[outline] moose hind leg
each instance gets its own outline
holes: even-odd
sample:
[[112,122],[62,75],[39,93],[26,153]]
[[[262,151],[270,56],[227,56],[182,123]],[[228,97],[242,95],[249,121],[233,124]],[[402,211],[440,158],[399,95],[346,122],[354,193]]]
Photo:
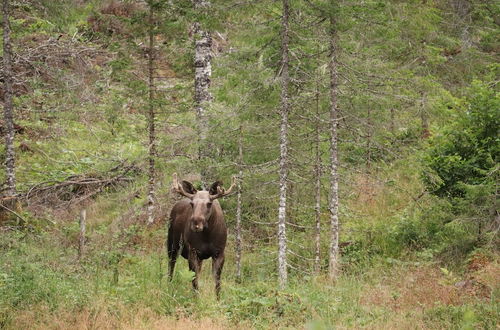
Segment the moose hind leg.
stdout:
[[175,268],[176,260],[178,255],[178,251],[176,250],[170,250],[168,251],[169,259],[169,280],[172,281],[174,269]]
[[212,258],[212,272],[214,277],[215,283],[215,288],[217,299],[219,300],[220,298],[221,280],[220,280],[223,267],[225,258],[223,253],[222,254]]
[[179,251],[180,239],[174,237],[173,233],[171,229],[169,229],[169,231],[167,241],[167,247],[169,262],[169,280],[171,281],[173,277],[173,274],[175,266]]
[[179,252],[182,247],[182,236],[174,232],[173,227],[172,229],[173,224],[171,223],[168,229],[167,243],[168,261],[169,259],[168,268],[168,277],[171,282],[174,274],[175,263],[177,260],[178,255],[179,257]]

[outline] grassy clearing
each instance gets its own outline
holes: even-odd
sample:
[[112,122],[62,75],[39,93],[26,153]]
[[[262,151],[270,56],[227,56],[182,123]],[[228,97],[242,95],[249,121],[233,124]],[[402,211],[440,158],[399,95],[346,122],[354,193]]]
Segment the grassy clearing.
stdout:
[[[263,254],[247,253],[245,257],[246,268],[244,280],[239,285],[234,277],[234,265],[230,254],[223,275],[223,290],[220,302],[215,299],[209,263],[205,262],[199,297],[190,289],[191,274],[184,260],[179,261],[173,282],[166,281],[166,260],[162,245],[163,229],[158,227],[152,231],[136,228],[120,238],[124,245],[120,251],[109,246],[117,241],[89,242],[89,249],[85,258],[78,263],[74,242],[61,239],[62,232],[49,232],[38,234],[7,232],[1,236],[0,279],[0,323],[5,329],[34,328],[98,328],[111,329],[182,328],[201,327],[211,329],[236,328],[299,328],[324,329],[333,327],[346,328],[400,328],[405,325],[411,328],[494,328],[498,322],[500,270],[498,262],[489,261],[479,269],[466,274],[456,275],[431,263],[387,262],[379,260],[357,274],[346,273],[335,283],[331,283],[324,277],[304,277],[294,274],[286,291],[277,290],[275,277],[270,276],[275,265],[252,266],[256,260],[265,260]],[[130,244],[139,239],[155,242],[151,248]],[[455,283],[472,278],[472,284],[459,288]]]
[[[343,145],[341,154],[348,159],[341,175],[341,240],[351,244],[343,250],[343,274],[334,284],[324,276],[306,275],[313,252],[310,231],[289,230],[290,249],[300,251],[304,260],[291,255],[288,262],[300,270],[291,269],[289,287],[282,291],[277,289],[274,232],[276,228],[251,225],[249,221],[274,222],[275,201],[252,200],[263,181],[257,176],[244,187],[246,207],[242,283],[235,279],[233,239],[230,235],[221,301],[215,299],[209,261],[204,263],[199,296],[192,292],[186,260],[179,260],[173,282],[166,281],[165,223],[149,229],[143,226],[146,178],[141,177],[118,193],[109,191],[84,205],[88,210],[87,247],[83,260],[77,260],[78,210],[47,207],[47,214],[28,209],[21,213],[27,220],[25,227],[14,231],[8,222],[0,230],[0,328],[11,329],[166,329],[247,329],[290,328],[324,329],[339,328],[401,329],[496,329],[500,321],[500,261],[492,242],[480,242],[469,225],[454,214],[449,202],[422,193],[422,154],[414,109],[400,109],[399,101],[387,100],[387,110],[394,103],[400,128],[390,152],[380,151],[369,172],[364,166],[365,147]],[[70,175],[106,170],[125,159],[145,168],[146,138],[144,66],[143,39],[131,2],[91,0],[82,2],[42,0],[34,7],[22,4],[12,22],[18,49],[38,49],[32,60],[43,74],[30,82],[29,89],[15,100],[24,133],[17,134],[19,190],[24,190],[41,181],[66,179]],[[214,64],[214,110],[229,127],[240,108],[251,109],[241,117],[264,130],[274,125],[268,113],[277,106],[278,91],[272,84],[276,69],[269,59],[276,59],[279,12],[275,3],[265,3],[227,12],[226,27],[220,29],[232,51],[221,55]],[[166,38],[158,40],[165,58],[158,61],[158,75],[168,77],[169,95],[158,113],[161,157],[157,165],[159,180],[159,218],[170,210],[172,202],[167,192],[171,173],[175,171],[190,175],[196,172],[191,158],[197,151],[191,99],[192,42],[186,35],[191,19],[164,25]],[[244,157],[249,164],[267,163],[276,149],[263,147],[275,141],[271,132],[249,131]],[[410,86],[409,99],[418,99],[417,88],[427,90],[436,99],[427,107],[435,113],[430,119],[436,124],[448,120],[453,99],[447,92],[435,95],[441,88]],[[455,58],[442,79],[447,81],[461,71],[461,60],[471,72],[491,61],[483,52],[482,56]],[[50,47],[57,38],[59,46],[75,55],[75,50],[91,47],[81,61],[70,61]],[[235,199],[223,201],[230,230],[233,226]],[[312,216],[299,207],[295,218],[312,225]],[[226,133],[215,136],[231,156],[231,145]],[[397,47],[402,38],[394,37],[395,48],[406,49],[406,44],[422,44],[418,37]],[[53,59],[49,67],[35,56],[42,51]],[[345,107],[363,118],[366,105]],[[366,67],[378,63],[376,51],[372,61],[353,67],[364,72]],[[394,4],[393,10],[405,12],[414,5]],[[328,233],[324,230],[322,251],[327,251]],[[395,63],[389,61],[386,65],[399,67],[400,56],[394,53]],[[405,15],[404,26],[412,22],[411,15]],[[322,213],[325,230],[329,214]],[[383,147],[389,142],[379,133]],[[217,131],[226,132],[223,125],[217,124]],[[253,53],[261,53],[253,62]]]

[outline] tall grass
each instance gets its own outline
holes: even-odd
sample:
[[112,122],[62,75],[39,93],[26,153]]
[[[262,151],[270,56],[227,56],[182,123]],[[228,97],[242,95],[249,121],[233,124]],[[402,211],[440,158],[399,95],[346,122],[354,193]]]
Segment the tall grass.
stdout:
[[[489,280],[493,290],[488,298],[460,293],[436,265],[424,264],[416,266],[378,261],[362,272],[345,272],[334,284],[324,276],[308,277],[292,274],[289,287],[282,292],[277,288],[273,264],[246,271],[242,283],[236,283],[234,264],[230,257],[223,273],[223,288],[221,300],[216,301],[209,262],[205,262],[198,295],[192,291],[190,281],[193,276],[184,260],[180,258],[172,283],[166,279],[166,259],[162,247],[163,229],[157,228],[157,234],[147,236],[146,231],[134,233],[154,240],[159,246],[146,251],[139,247],[124,246],[117,248],[111,248],[116,242],[89,242],[97,245],[79,262],[76,258],[76,248],[57,238],[58,232],[27,233],[7,232],[0,237],[0,325],[4,328],[14,329],[30,321],[36,327],[54,327],[65,328],[85,324],[92,327],[153,328],[172,323],[182,328],[182,324],[172,320],[185,320],[185,326],[203,324],[213,328],[241,327],[246,328],[298,328],[324,329],[334,327],[398,328],[402,324],[412,325],[418,328],[476,326],[493,328],[498,320],[498,283],[494,284],[495,276]],[[255,252],[247,253],[245,261],[250,269],[253,262],[264,259],[264,255]]]

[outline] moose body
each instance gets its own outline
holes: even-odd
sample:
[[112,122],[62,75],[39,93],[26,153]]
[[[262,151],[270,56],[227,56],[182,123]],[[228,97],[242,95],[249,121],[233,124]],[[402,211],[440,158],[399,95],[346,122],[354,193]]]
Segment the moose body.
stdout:
[[174,189],[180,194],[189,198],[177,202],[172,209],[170,215],[170,224],[168,232],[167,247],[169,259],[169,276],[172,280],[175,264],[179,253],[188,260],[189,269],[196,273],[192,283],[194,289],[198,291],[198,278],[203,260],[212,258],[212,271],[214,278],[217,298],[220,294],[220,279],[224,261],[224,253],[227,237],[227,228],[224,219],[222,208],[216,199],[229,194],[234,186],[234,182],[227,192],[219,186],[222,184],[218,181],[213,184],[208,191],[196,191],[191,183],[182,180],[182,185],[178,183],[176,175],[174,175]]

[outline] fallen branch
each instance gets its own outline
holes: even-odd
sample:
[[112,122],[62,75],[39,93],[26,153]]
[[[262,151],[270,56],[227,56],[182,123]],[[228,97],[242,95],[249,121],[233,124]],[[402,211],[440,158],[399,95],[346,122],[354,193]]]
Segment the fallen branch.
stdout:
[[27,223],[27,220],[23,217],[13,210],[7,207],[1,203],[0,202],[0,207],[14,215],[18,218],[23,222],[23,224]]
[[117,187],[128,183],[134,180],[132,177],[141,171],[133,164],[127,165],[123,162],[118,165],[105,172],[96,174],[92,174],[72,175],[61,181],[47,181],[36,184],[29,188],[26,193],[20,194],[20,198],[24,199],[29,206],[35,204],[56,208],[65,207],[71,204],[80,203],[88,199],[93,197],[107,189]]

